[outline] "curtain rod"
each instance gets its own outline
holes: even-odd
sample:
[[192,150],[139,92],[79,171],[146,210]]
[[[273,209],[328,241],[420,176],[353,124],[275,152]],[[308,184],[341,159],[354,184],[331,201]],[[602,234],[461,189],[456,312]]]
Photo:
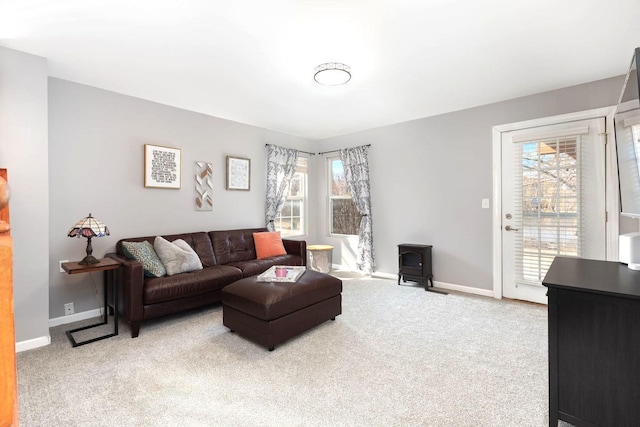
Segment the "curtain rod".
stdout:
[[[300,150],[296,150],[296,151],[310,155],[316,155],[316,153],[313,153],[305,151]],[[266,147],[270,145],[274,145],[272,144],[265,144],[265,148]]]
[[[338,148],[337,150],[333,150],[325,152],[323,152],[317,153],[320,155],[321,155],[332,153],[341,151]],[[371,144],[367,144],[364,146],[369,147],[371,146]]]

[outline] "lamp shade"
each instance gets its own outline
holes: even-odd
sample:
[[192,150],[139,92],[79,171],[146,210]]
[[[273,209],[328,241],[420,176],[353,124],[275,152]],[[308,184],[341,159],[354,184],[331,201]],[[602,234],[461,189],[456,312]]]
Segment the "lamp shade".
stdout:
[[89,216],[82,219],[75,224],[68,233],[68,237],[87,237],[86,257],[78,264],[85,265],[100,263],[92,254],[92,248],[91,241],[92,237],[102,237],[111,234],[105,224],[93,217],[90,212]]
[[317,83],[329,86],[335,86],[347,83],[351,78],[351,68],[346,64],[335,62],[319,64],[314,70],[314,78]]
[[105,236],[110,235],[109,230],[106,225],[99,220],[93,217],[90,212],[89,216],[82,219],[75,224],[70,230],[68,234],[69,237],[101,237]]

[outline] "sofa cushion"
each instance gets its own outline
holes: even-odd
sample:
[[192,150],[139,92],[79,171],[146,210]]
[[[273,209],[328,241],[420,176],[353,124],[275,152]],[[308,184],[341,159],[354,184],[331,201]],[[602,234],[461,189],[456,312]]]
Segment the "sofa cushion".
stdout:
[[253,229],[242,229],[218,231],[211,231],[209,234],[217,262],[221,265],[236,262],[247,261],[256,259],[256,254],[253,233],[267,231],[266,228],[257,228]]
[[259,232],[257,233],[253,233],[257,259],[262,259],[274,256],[287,254],[282,241],[280,232]]
[[123,251],[126,256],[131,259],[134,259],[142,264],[144,271],[144,275],[148,277],[161,277],[166,275],[166,270],[160,259],[158,257],[153,247],[147,240],[140,242],[132,242],[126,241],[122,242]]
[[171,242],[158,235],[154,241],[154,249],[165,267],[167,275],[171,276],[179,273],[192,271],[202,269],[202,264],[196,252],[182,239],[177,239]]
[[157,278],[150,278],[145,280],[143,292],[143,304],[147,305],[183,299],[188,297],[200,295],[219,290],[228,285],[242,278],[242,273],[239,269],[229,266],[215,266],[195,271]]

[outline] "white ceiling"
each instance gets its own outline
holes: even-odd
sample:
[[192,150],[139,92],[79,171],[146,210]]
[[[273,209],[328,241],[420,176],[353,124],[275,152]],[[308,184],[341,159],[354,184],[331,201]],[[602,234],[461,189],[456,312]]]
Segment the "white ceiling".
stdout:
[[[629,64],[634,47],[640,46],[640,0],[180,0],[0,0],[0,45],[46,57],[52,76],[215,116],[312,139],[320,139],[532,94],[624,74]],[[346,86],[326,87],[313,82],[313,69],[322,62],[344,62],[352,68],[352,79]]]

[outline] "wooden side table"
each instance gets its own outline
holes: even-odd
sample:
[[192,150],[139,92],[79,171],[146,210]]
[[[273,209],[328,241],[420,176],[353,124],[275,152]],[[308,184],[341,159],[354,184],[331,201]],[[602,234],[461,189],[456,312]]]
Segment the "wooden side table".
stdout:
[[[66,331],[67,336],[74,347],[83,345],[118,335],[118,301],[116,277],[115,270],[119,268],[120,262],[110,258],[101,258],[98,263],[87,265],[82,265],[77,262],[72,262],[62,263],[62,268],[69,274],[91,273],[99,271],[104,271],[104,305],[103,322]],[[80,342],[76,342],[72,334],[76,332],[108,324],[108,305],[107,290],[109,281],[112,287],[114,314],[114,333],[108,334]]]

